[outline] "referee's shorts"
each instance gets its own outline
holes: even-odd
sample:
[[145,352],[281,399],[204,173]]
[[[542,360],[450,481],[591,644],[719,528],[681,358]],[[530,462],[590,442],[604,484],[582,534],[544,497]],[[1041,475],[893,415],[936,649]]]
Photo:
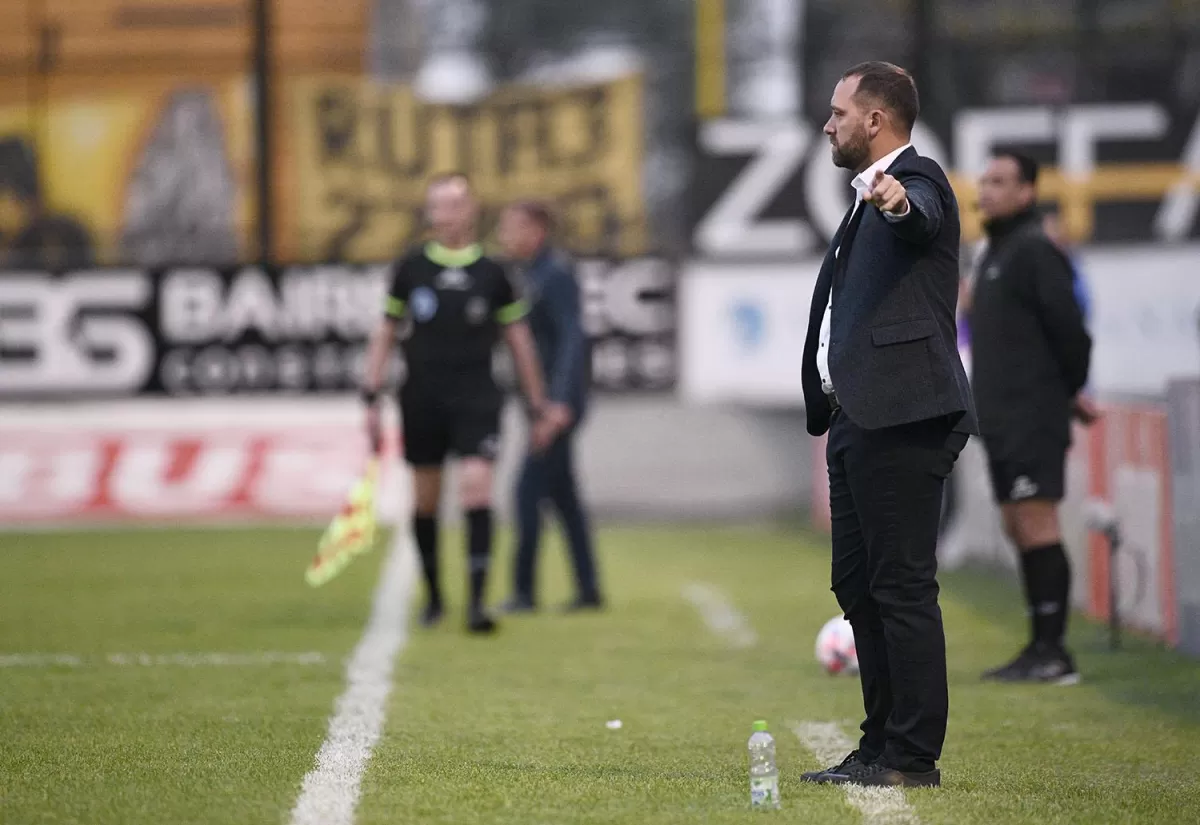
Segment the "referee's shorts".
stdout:
[[1065,490],[1065,466],[1069,444],[1050,434],[1033,432],[1019,434],[1013,433],[1001,435],[991,434],[982,436],[988,457],[989,473],[996,501],[1002,503],[1030,500],[1062,501]]
[[490,376],[486,381],[427,382],[409,379],[400,390],[399,401],[405,458],[408,464],[419,467],[441,466],[450,454],[460,457],[476,457],[494,461],[498,453],[503,395]]

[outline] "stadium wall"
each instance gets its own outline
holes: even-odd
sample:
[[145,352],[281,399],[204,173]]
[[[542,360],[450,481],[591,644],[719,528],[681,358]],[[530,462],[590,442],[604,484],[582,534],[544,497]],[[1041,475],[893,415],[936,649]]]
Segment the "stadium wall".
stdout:
[[[320,397],[209,399],[145,399],[103,402],[7,405],[0,417],[0,527],[70,528],[106,524],[223,524],[241,522],[321,523],[335,513],[367,457],[356,398]],[[684,407],[669,397],[648,395],[598,398],[578,443],[583,485],[597,515],[604,518],[679,519],[752,518],[800,510],[810,497],[809,443],[797,414]],[[523,451],[524,433],[518,410],[506,410],[504,444],[497,472],[497,508],[506,518],[511,508],[511,490]],[[388,442],[393,469],[379,496],[382,517],[394,518],[408,490],[408,477],[394,461],[399,450],[394,428]],[[445,515],[452,520],[458,515],[451,496],[447,496]]]

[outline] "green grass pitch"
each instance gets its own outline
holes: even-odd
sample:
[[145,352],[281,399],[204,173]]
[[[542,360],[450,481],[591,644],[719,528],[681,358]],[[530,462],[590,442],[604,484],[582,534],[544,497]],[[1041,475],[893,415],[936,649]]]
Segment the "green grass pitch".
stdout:
[[[608,824],[760,822],[748,806],[745,742],[753,719],[767,718],[778,741],[784,809],[767,816],[780,823],[858,823],[863,817],[837,788],[801,786],[797,775],[818,763],[787,726],[790,721],[834,722],[852,736],[862,708],[856,679],[826,677],[812,660],[815,632],[837,609],[828,588],[827,550],[819,538],[785,526],[734,528],[606,528],[599,535],[602,571],[612,604],[606,614],[564,617],[548,609],[570,595],[560,544],[545,548],[542,578],[546,609],[536,616],[506,620],[495,639],[471,639],[462,632],[463,552],[460,536],[446,535],[442,551],[454,607],[445,627],[413,634],[399,656],[383,734],[367,766],[355,821],[364,825],[420,823]],[[285,823],[322,741],[345,678],[344,664],[367,622],[382,552],[365,557],[325,588],[310,591],[301,578],[318,534],[304,530],[168,531],[0,535],[0,821],[3,825],[221,823]],[[1025,627],[1015,586],[993,576],[955,573],[942,579],[951,677],[951,723],[942,765],[944,788],[905,795],[921,823],[1088,823],[1200,823],[1200,665],[1132,638],[1118,654],[1106,651],[1103,629],[1075,620],[1071,637],[1085,681],[1075,688],[1007,687],[980,684],[977,673],[1016,652]],[[719,587],[755,631],[757,644],[736,648],[709,629],[682,591],[693,582]],[[494,602],[507,595],[509,541],[505,537],[491,587]],[[322,661],[257,661],[256,655],[322,653]],[[245,653],[246,660],[201,661],[181,656]],[[16,657],[55,653],[77,657],[66,664]]]

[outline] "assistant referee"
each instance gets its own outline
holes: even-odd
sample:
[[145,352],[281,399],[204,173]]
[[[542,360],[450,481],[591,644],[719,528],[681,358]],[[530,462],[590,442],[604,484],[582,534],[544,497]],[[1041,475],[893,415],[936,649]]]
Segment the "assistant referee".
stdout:
[[1063,545],[1057,507],[1064,494],[1065,465],[1072,416],[1088,424],[1097,416],[1091,402],[1080,393],[1087,381],[1092,344],[1075,291],[1075,277],[1070,261],[1047,236],[1036,208],[1037,162],[1015,151],[997,151],[979,182],[979,202],[989,243],[975,278],[969,319],[973,362],[972,384],[994,492],[1001,508],[1006,532],[1020,551],[1022,576],[1031,620],[1032,641],[1014,660],[983,675],[988,680],[1072,684],[1080,678],[1064,641],[1070,605],[1070,566]]
[[429,595],[421,620],[426,627],[441,621],[444,611],[438,568],[438,514],[444,461],[451,452],[460,458],[460,499],[466,518],[470,579],[467,627],[473,633],[489,633],[496,627],[483,605],[493,537],[492,498],[493,464],[498,452],[503,394],[492,375],[493,350],[500,337],[506,339],[532,410],[540,412],[546,406],[543,380],[532,336],[523,319],[527,309],[501,265],[485,256],[475,239],[479,208],[467,177],[456,172],[434,178],[426,192],[426,211],[434,239],[396,263],[384,317],[372,339],[368,355],[363,394],[368,410],[368,430],[373,443],[380,443],[378,396],[389,353],[402,321],[408,326],[402,345],[408,372],[399,396],[405,456],[415,473],[414,531]]

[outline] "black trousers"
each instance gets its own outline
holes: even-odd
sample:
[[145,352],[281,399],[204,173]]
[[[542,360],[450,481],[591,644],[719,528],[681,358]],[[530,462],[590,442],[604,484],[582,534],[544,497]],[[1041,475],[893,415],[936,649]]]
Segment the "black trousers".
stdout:
[[592,600],[600,598],[591,530],[574,471],[573,450],[574,427],[562,434],[542,455],[527,455],[516,489],[517,527],[517,549],[514,573],[514,597],[533,603],[537,601],[535,590],[537,554],[542,528],[542,507],[545,502],[553,504],[563,527],[576,576],[577,596],[582,599]]
[[940,419],[878,430],[862,430],[840,410],[834,412],[827,444],[832,525],[832,590],[854,631],[866,715],[859,747],[865,759],[881,758],[888,766],[905,771],[930,771],[940,757],[947,724],[948,702],[945,642],[938,596],[936,549],[944,483],[966,441],[966,435],[954,432],[951,421]]

